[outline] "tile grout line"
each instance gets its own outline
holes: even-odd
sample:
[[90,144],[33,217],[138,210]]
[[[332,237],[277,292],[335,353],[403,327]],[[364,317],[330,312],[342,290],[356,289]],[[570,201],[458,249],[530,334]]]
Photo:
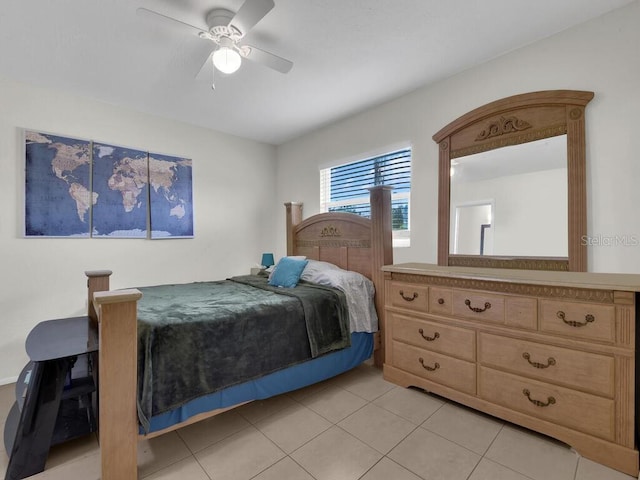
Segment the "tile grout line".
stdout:
[[370,467],[361,475],[359,476],[357,480],[359,480],[363,478],[365,476],[377,465],[384,459],[387,458],[385,454],[383,457],[382,457],[377,461]]
[[[186,443],[179,434],[176,429],[177,438],[182,442],[186,449],[189,455],[171,462],[163,467],[156,470],[153,470],[143,475],[139,475],[140,480],[141,480],[164,470],[182,461],[183,461],[191,456],[197,461],[194,454]],[[169,435],[172,432],[168,432]],[[138,465],[138,471],[140,468]],[[100,451],[97,452],[100,454]]]

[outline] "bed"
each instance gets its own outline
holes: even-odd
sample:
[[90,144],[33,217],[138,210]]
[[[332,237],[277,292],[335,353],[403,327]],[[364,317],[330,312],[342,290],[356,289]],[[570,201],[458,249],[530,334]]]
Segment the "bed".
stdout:
[[[290,365],[274,369],[267,374],[251,378],[191,399],[175,408],[168,409],[157,415],[140,415],[138,383],[138,303],[144,294],[145,288],[108,291],[111,272],[106,270],[86,272],[88,279],[88,315],[98,326],[100,347],[98,352],[99,416],[102,480],[125,480],[137,478],[137,442],[139,438],[150,438],[215,415],[254,400],[267,398],[321,381],[351,369],[370,357],[373,350],[376,365],[381,366],[384,359],[383,344],[380,340],[384,327],[384,275],[380,267],[392,263],[391,212],[391,194],[388,186],[370,188],[371,220],[348,213],[324,213],[302,220],[302,203],[286,203],[287,256],[302,256],[312,261],[331,264],[347,271],[360,273],[371,281],[375,289],[374,305],[379,325],[378,333],[350,332],[346,348],[331,348],[307,359],[295,361]],[[240,283],[262,281],[246,277],[238,277]],[[140,419],[147,418],[148,424]]]

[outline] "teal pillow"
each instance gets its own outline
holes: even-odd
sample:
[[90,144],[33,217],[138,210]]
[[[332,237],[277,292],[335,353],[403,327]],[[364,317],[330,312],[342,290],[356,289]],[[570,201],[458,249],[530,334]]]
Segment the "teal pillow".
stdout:
[[289,257],[283,257],[276,266],[268,281],[269,285],[279,287],[292,288],[296,286],[304,269],[308,262],[305,258],[305,260],[296,259]]

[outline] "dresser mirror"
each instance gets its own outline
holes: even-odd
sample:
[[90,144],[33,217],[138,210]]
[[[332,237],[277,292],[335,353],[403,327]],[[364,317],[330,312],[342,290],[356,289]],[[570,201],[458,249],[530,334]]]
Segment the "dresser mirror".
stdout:
[[505,147],[457,158],[451,160],[450,177],[450,254],[501,256],[524,256],[568,258],[568,228],[566,134]]
[[556,90],[516,95],[487,104],[460,117],[435,134],[433,138],[439,146],[438,265],[575,271],[586,271],[586,196],[584,108],[593,97],[593,92]]

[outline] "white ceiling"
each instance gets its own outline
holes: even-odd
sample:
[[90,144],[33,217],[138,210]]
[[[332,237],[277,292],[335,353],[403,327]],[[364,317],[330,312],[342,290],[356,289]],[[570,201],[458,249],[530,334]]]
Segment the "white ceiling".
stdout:
[[386,101],[628,4],[633,0],[275,0],[276,6],[245,37],[246,42],[295,62],[289,74],[282,74],[246,60],[239,71],[229,76],[217,75],[215,92],[210,87],[210,75],[196,77],[213,44],[168,25],[150,22],[135,14],[138,7],[154,10],[196,26],[205,27],[205,14],[213,8],[226,8],[236,12],[244,0],[1,0],[0,5],[0,75],[23,82],[65,90],[111,103],[268,143],[279,144],[327,124]]

